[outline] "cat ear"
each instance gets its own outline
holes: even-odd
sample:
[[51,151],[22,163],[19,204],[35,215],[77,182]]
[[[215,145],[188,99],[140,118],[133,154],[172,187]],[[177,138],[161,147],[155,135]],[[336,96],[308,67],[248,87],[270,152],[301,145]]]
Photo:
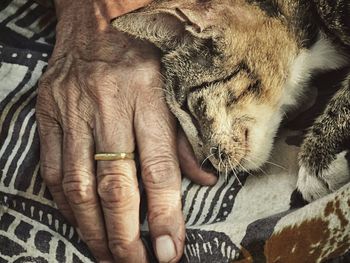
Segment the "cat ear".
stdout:
[[211,9],[204,5],[205,4],[191,3],[193,1],[156,1],[152,4],[146,7],[117,18],[112,21],[112,26],[120,31],[127,33],[137,38],[148,40],[164,51],[173,49],[188,37],[195,37],[203,39],[211,38],[210,33],[207,29],[210,27],[210,19]]

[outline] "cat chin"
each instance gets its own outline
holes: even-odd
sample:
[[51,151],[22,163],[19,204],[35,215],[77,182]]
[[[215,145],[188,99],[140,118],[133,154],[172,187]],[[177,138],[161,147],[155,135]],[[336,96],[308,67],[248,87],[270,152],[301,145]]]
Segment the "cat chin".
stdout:
[[273,139],[272,137],[271,141],[267,139],[265,140],[266,142],[263,147],[261,147],[257,150],[249,153],[243,158],[241,164],[245,169],[245,170],[254,171],[259,170],[268,160],[273,147]]
[[273,147],[274,142],[276,135],[281,123],[283,115],[281,111],[277,110],[269,105],[252,105],[244,111],[249,112],[249,116],[254,116],[255,121],[249,125],[249,135],[247,141],[247,152],[245,156],[242,160],[241,165],[247,170],[253,171],[257,170],[263,166],[268,160]]

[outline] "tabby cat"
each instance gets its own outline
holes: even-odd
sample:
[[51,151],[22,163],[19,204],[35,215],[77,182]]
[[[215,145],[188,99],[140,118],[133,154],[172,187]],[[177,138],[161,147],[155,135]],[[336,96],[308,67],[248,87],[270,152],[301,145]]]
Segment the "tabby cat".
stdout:
[[[165,79],[165,96],[170,109],[178,119],[188,138],[199,161],[208,157],[214,168],[229,167],[235,170],[256,170],[268,160],[276,133],[286,112],[296,106],[309,87],[310,80],[315,73],[350,67],[350,0],[164,0],[154,2],[147,7],[114,20],[112,24],[116,28],[133,36],[150,41],[162,51],[162,73]],[[317,118],[304,139],[299,157],[300,165],[297,187],[304,199],[310,202],[335,190],[350,180],[349,174],[345,177],[333,172],[332,166],[335,161],[343,163],[344,169],[349,170],[343,154],[347,150],[350,136],[350,69],[347,75],[337,86],[337,91],[322,114]]]

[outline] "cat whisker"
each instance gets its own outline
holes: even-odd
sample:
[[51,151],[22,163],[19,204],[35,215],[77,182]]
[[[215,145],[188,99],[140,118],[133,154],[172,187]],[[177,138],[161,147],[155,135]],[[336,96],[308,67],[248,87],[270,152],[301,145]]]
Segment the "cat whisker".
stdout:
[[200,166],[200,168],[201,170],[205,162],[209,160],[209,157],[210,159],[213,155],[214,157],[214,154],[211,154],[205,158],[202,162]]
[[[287,170],[287,168],[278,164],[274,163],[270,161],[265,161],[264,163],[273,165],[274,166],[275,166],[284,170]],[[253,158],[258,161],[259,161],[263,160],[257,157],[250,157]]]
[[211,152],[216,149],[218,148],[216,147],[211,147],[210,149],[210,153],[202,162],[200,166],[200,168],[201,170],[206,161],[208,161],[211,157],[215,155],[215,153]]
[[228,167],[225,163],[225,181],[227,184],[228,180]]
[[283,166],[277,164],[269,161],[267,161],[264,163],[270,164],[279,168],[284,169],[282,170],[287,170],[287,168]]
[[[287,168],[276,163],[269,161],[264,161],[264,163],[273,165],[274,166],[280,168],[284,170],[287,170]],[[251,158],[257,161],[261,161],[262,159],[260,158],[251,156],[250,158]],[[243,147],[235,147],[235,150],[244,150],[247,148]],[[254,164],[255,166],[255,163],[246,158],[243,159]],[[264,173],[266,174],[265,171]]]
[[[253,162],[253,161],[246,158],[243,159],[248,162],[249,162],[255,166],[257,165]],[[267,176],[268,174],[260,167],[258,167],[258,171],[259,169],[263,174]]]
[[211,154],[215,155],[215,151],[213,154],[212,150],[217,150],[218,147],[210,147],[210,154]]
[[243,185],[238,176],[236,173],[236,172],[232,164],[230,159],[228,159],[229,164],[233,173],[239,184],[239,185],[243,187]]
[[221,148],[219,145],[218,149],[219,151],[219,158],[221,162],[223,162],[222,157]]
[[235,161],[242,169],[242,170],[252,176],[254,175],[246,169],[242,164],[241,165],[239,161],[238,163],[235,159]]
[[225,163],[223,162],[221,152],[221,148],[219,144],[218,148],[219,156],[219,172],[221,169],[220,168],[220,164],[222,164],[226,167]]

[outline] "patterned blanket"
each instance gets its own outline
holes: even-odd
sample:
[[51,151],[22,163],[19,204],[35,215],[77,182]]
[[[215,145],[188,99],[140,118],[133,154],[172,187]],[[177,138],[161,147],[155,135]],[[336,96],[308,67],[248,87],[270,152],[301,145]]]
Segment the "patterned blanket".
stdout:
[[[226,181],[222,179],[213,187],[201,187],[184,178],[182,185],[183,207],[187,229],[185,251],[182,262],[280,262],[284,263],[343,262],[350,262],[350,255],[345,253],[350,249],[350,184],[346,185],[338,191],[300,209],[291,209],[289,204],[292,192],[295,188],[298,167],[296,158],[304,131],[332,93],[332,79],[324,75],[314,81],[313,88],[299,113],[289,117],[279,132],[273,154],[269,163],[256,174],[240,174],[240,182],[233,177]],[[39,142],[35,117],[35,106],[37,82],[44,70],[53,47],[55,22],[54,11],[32,0],[1,0],[0,5],[0,263],[7,262],[95,262],[87,247],[80,239],[76,231],[60,214],[39,174]],[[146,207],[141,204],[143,209],[141,219],[143,240],[150,253],[150,258],[154,260],[147,230],[147,218]]]

